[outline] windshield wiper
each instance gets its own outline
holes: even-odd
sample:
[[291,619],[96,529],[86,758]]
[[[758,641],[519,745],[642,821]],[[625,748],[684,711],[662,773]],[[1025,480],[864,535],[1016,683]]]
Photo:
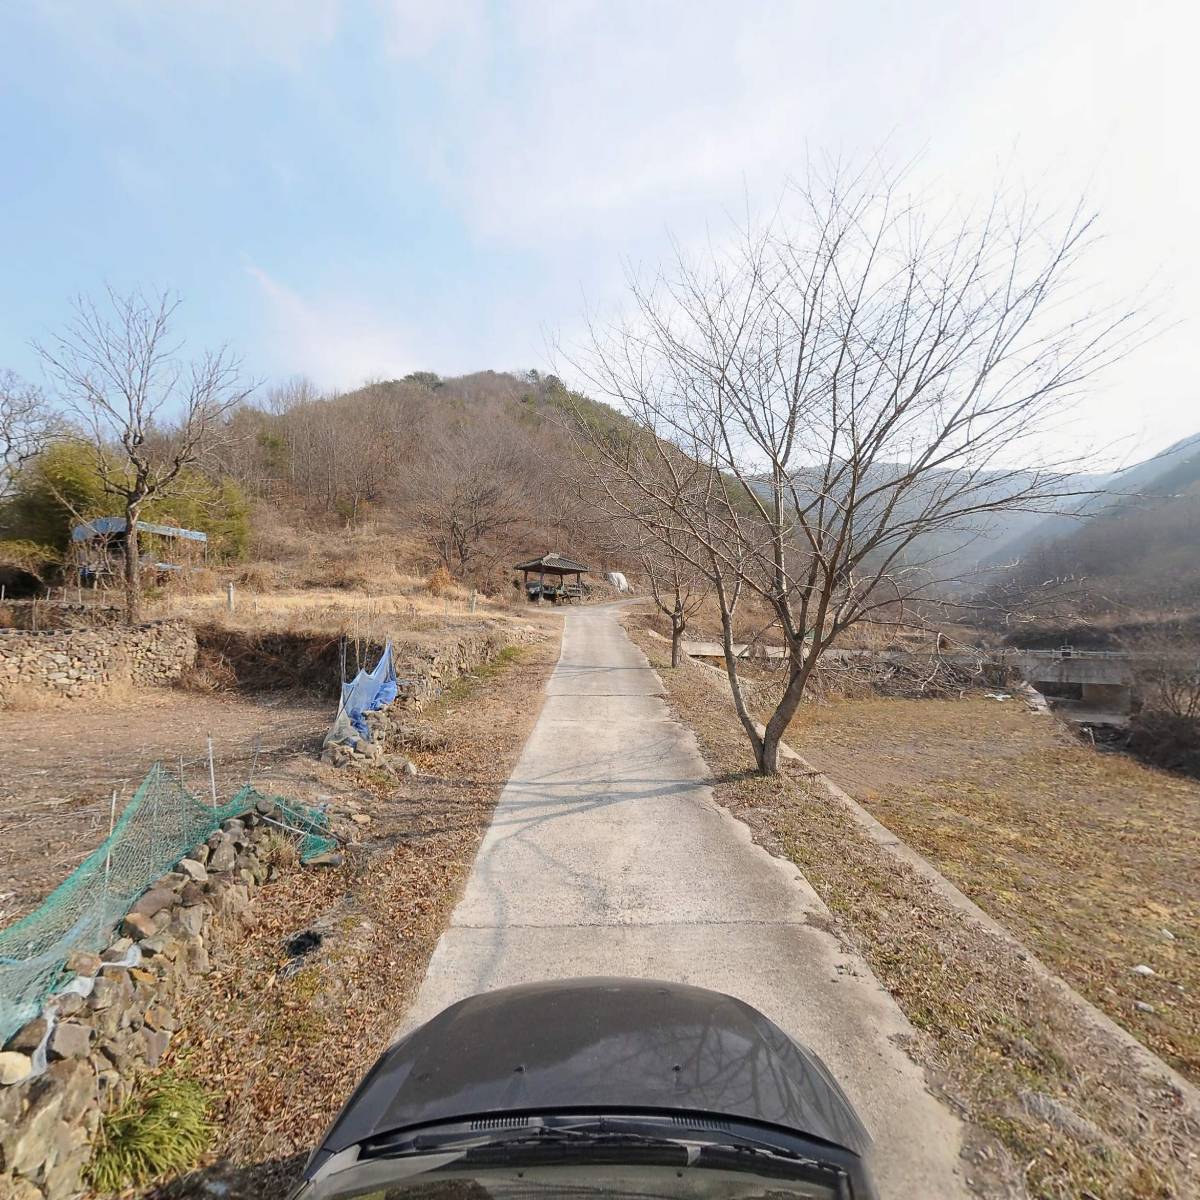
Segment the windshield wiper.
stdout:
[[368,1152],[370,1157],[398,1157],[407,1155],[446,1152],[470,1153],[481,1150],[493,1150],[520,1146],[578,1144],[598,1145],[633,1144],[662,1147],[681,1145],[677,1138],[658,1137],[616,1127],[594,1125],[585,1127],[547,1126],[522,1127],[506,1130],[470,1131],[462,1130],[419,1133],[397,1141],[382,1140],[371,1145]]
[[632,1144],[663,1147],[675,1147],[684,1145],[681,1139],[670,1137],[659,1137],[616,1128],[584,1128],[542,1127],[538,1129],[515,1131],[515,1135],[496,1140],[491,1144],[504,1146],[570,1143],[592,1145]]

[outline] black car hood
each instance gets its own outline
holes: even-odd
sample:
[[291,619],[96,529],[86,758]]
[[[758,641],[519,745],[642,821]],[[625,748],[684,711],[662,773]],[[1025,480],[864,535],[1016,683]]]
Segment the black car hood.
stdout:
[[797,1044],[754,1008],[729,996],[686,985],[633,979],[594,978],[525,985],[484,993],[454,1004],[386,1051],[350,1099],[309,1164],[309,1174],[331,1155],[370,1138],[429,1123],[552,1110],[652,1110],[663,1114],[698,1113],[765,1123],[829,1142],[863,1157],[871,1140],[835,1081],[817,1056]]

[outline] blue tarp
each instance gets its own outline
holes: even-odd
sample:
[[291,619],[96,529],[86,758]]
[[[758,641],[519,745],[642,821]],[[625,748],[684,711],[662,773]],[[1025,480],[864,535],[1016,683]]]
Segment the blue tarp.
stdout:
[[370,671],[361,670],[352,681],[343,683],[338,715],[325,743],[342,742],[353,744],[360,740],[370,740],[369,731],[364,717],[364,713],[381,708],[394,701],[399,691],[392,656],[392,644],[389,640],[375,668]]

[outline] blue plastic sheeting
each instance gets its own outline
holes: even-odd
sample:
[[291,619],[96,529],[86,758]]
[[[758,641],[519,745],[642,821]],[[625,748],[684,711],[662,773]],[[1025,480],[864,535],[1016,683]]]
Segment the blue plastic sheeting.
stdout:
[[370,737],[364,714],[392,703],[398,695],[398,684],[392,657],[392,644],[389,640],[375,668],[370,671],[361,670],[353,680],[342,685],[341,701],[337,718],[325,741],[325,745],[332,742],[356,744],[358,740],[369,741]]
[[[82,541],[100,535],[125,533],[126,521],[124,517],[101,517],[76,526],[72,530],[71,536],[73,541]],[[202,542],[208,542],[207,534],[200,531],[184,529],[177,527],[154,524],[138,521],[137,526],[138,531]]]

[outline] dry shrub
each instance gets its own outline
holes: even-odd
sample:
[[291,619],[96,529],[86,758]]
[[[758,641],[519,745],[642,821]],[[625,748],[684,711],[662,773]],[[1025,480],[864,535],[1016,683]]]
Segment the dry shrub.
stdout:
[[203,594],[217,590],[220,586],[220,580],[218,574],[212,568],[202,567],[183,572],[180,590],[193,594]]
[[1200,779],[1200,718],[1180,715],[1159,710],[1144,710],[1132,718],[1125,749],[1142,760],[1160,768]]
[[185,690],[203,694],[209,694],[233,690],[237,685],[237,676],[232,666],[225,660],[217,656],[209,656],[182,672],[176,685]]
[[[210,681],[214,687],[252,691],[301,691],[320,696],[339,695],[342,677],[342,639],[337,634],[293,631],[233,629],[214,624],[201,624],[196,627],[198,648],[196,666],[190,676],[202,685]],[[362,660],[375,661],[383,645],[373,641],[362,648]],[[354,671],[362,663],[352,653],[346,664],[347,671]]]
[[439,564],[426,581],[425,587],[430,594],[436,597],[441,597],[451,592],[455,587],[454,581],[448,570],[443,564]]
[[259,592],[265,592],[277,589],[280,585],[280,572],[278,568],[268,563],[256,562],[246,565],[238,573],[234,582],[249,590]]
[[7,629],[15,627],[15,623],[12,610],[10,606],[6,604],[0,604],[0,629]]
[[330,563],[312,582],[316,585],[339,590],[369,592],[377,583],[369,571],[350,563]]
[[291,870],[299,865],[299,852],[297,839],[278,830],[273,830],[264,838],[263,859],[266,865],[275,867],[280,870]]

